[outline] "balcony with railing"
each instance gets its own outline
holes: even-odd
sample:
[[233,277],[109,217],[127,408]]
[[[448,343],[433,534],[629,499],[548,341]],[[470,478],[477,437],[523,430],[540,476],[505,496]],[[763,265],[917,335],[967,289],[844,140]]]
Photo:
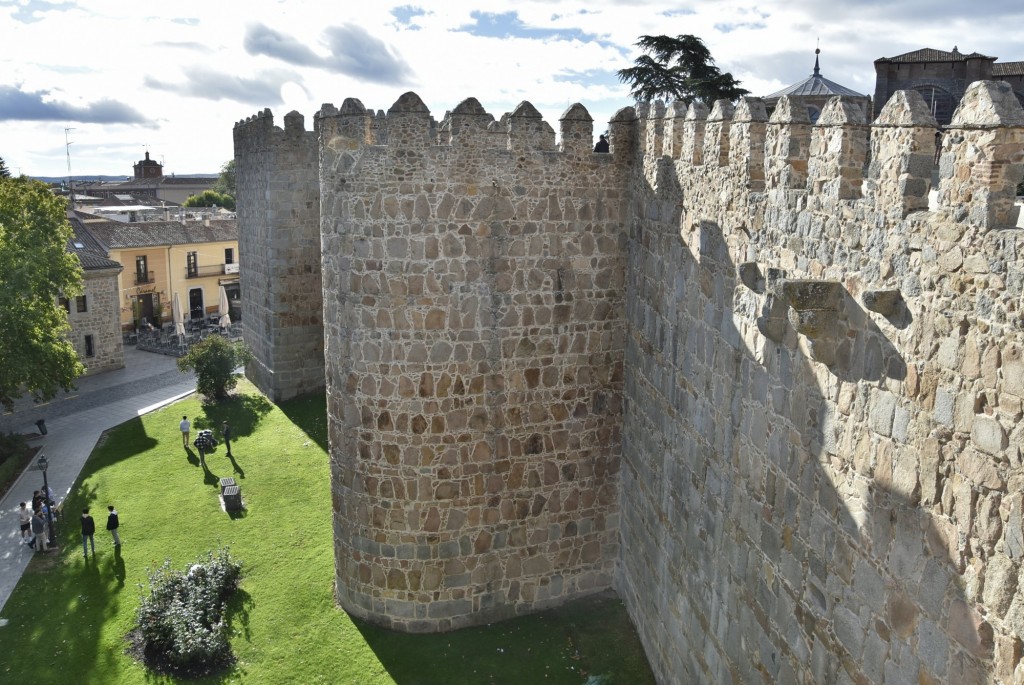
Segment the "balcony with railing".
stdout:
[[186,278],[190,279],[214,276],[239,274],[239,265],[236,263],[220,264],[186,267]]
[[155,272],[151,271],[144,272],[135,272],[135,285],[140,285],[154,283],[155,281]]

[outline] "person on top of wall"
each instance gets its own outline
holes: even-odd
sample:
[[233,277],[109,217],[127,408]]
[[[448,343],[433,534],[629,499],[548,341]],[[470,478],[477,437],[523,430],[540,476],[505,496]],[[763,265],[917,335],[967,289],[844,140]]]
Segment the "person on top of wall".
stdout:
[[609,153],[609,144],[605,134],[601,134],[599,137],[599,141],[595,144],[594,151],[596,153]]

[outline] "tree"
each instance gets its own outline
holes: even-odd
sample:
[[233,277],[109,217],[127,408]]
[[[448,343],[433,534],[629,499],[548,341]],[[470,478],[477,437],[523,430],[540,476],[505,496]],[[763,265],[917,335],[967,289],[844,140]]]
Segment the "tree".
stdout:
[[231,390],[237,386],[237,375],[234,370],[252,360],[252,354],[243,343],[232,343],[218,335],[213,335],[191,347],[186,355],[178,359],[177,364],[181,372],[195,371],[197,379],[197,389],[199,393],[212,400],[220,400],[226,398]]
[[0,159],[0,178],[8,178],[12,175],[4,160],[1,156]]
[[667,98],[690,101],[699,100],[710,106],[715,100],[722,99],[735,100],[748,93],[730,73],[722,73],[714,64],[714,60],[703,41],[695,36],[687,34],[674,37],[643,35],[636,44],[646,53],[635,60],[636,66],[616,72],[621,83],[629,83],[631,95],[639,101],[648,101],[660,98]]
[[220,194],[236,197],[235,160],[231,159],[223,164],[217,181],[214,185],[212,189]]
[[0,326],[0,405],[11,411],[14,400],[27,393],[39,402],[51,399],[59,389],[70,389],[84,370],[72,343],[65,337],[69,329],[66,310],[57,303],[59,296],[69,297],[82,293],[82,270],[78,259],[65,249],[73,230],[65,217],[65,201],[54,195],[46,185],[23,176],[19,178],[0,177]]
[[189,196],[182,205],[186,207],[223,207],[233,211],[235,208],[235,199],[230,195],[225,195],[212,190],[204,190],[202,193]]

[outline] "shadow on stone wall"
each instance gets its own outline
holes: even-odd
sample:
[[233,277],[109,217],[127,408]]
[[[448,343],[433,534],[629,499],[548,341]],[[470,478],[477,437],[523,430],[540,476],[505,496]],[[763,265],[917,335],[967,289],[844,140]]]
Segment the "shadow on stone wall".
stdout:
[[[672,204],[671,175],[658,175],[657,199],[648,194],[646,209],[632,227],[628,291],[627,401],[622,498],[623,572],[618,582],[662,682],[988,683],[993,654],[993,631],[966,599],[963,555],[958,550],[957,530],[921,509],[922,492],[934,502],[938,483],[921,484],[916,452],[900,448],[907,421],[895,403],[868,398],[907,376],[907,362],[844,288],[837,301],[844,314],[833,323],[840,329],[802,346],[788,315],[778,343],[751,334],[766,299],[741,285],[731,254],[743,254],[746,246],[707,219],[680,237],[681,207]],[[821,342],[835,345],[827,367],[807,358]],[[905,327],[913,319],[905,306],[891,315]],[[851,419],[868,409],[867,428]]]

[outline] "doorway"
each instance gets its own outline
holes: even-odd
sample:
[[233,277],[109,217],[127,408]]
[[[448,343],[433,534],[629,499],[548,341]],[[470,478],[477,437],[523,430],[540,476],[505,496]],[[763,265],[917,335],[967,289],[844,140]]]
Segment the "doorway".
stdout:
[[205,315],[205,310],[203,298],[203,292],[202,288],[193,288],[189,290],[189,301],[190,317],[192,320],[203,319]]
[[135,328],[142,328],[149,324],[154,323],[154,297],[152,293],[142,294],[137,296],[137,317],[135,323]]

